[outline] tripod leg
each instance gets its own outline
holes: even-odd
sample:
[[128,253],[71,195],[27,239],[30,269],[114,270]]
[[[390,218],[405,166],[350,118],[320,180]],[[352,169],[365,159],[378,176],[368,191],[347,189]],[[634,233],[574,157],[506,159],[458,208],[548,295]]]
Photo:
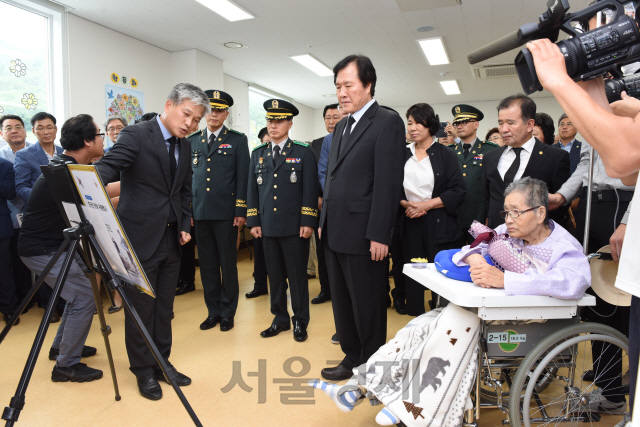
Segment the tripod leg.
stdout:
[[[57,279],[54,287],[52,296],[47,306],[29,355],[14,397],[10,400],[10,405],[5,408],[1,418],[7,421],[5,427],[12,427],[18,419],[20,412],[23,408],[25,403],[25,394],[47,331],[48,329],[51,316],[59,298],[73,259],[74,254],[79,243],[76,239],[70,243],[68,251],[64,259],[60,274]],[[56,264],[50,262],[47,266],[51,267]],[[57,253],[56,263],[61,254]],[[41,279],[47,276],[41,273]]]
[[46,277],[57,261],[70,244],[70,240],[65,240],[58,250],[47,265],[38,279],[15,312],[16,314],[10,318],[5,327],[0,334],[0,345],[15,323],[22,312],[38,290]]
[[92,248],[97,255],[101,263],[107,270],[112,279],[109,283],[120,295],[122,299],[124,307],[134,320],[135,324],[153,355],[156,361],[161,368],[165,377],[171,385],[194,423],[198,427],[203,427],[188,401],[177,384],[175,368],[168,366],[152,339],[135,309],[132,304],[110,265],[106,260],[106,257],[97,242],[94,235],[88,235]]
[[[84,271],[86,276],[90,281],[101,327],[101,330],[105,344],[115,395],[115,400],[120,402],[121,398],[119,392],[118,383],[108,336],[111,334],[111,330],[110,326],[106,324],[106,320],[104,315],[100,291],[97,285],[96,274],[91,261],[92,259],[90,255],[90,246],[88,240],[84,237],[83,242],[84,249],[78,248],[78,252],[84,260],[86,267]],[[108,286],[107,287],[107,292],[110,293]]]

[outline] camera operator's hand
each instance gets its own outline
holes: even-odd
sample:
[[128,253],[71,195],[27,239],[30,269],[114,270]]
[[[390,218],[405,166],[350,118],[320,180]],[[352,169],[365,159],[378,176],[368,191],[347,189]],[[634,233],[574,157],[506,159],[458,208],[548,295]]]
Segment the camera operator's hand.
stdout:
[[637,116],[640,111],[640,100],[629,96],[624,90],[621,94],[622,100],[614,102],[610,104],[613,113],[619,116],[634,118]]
[[553,93],[556,90],[560,90],[569,81],[573,81],[567,74],[564,56],[556,44],[552,43],[549,39],[540,39],[527,43],[526,47],[530,50],[533,58],[536,71],[539,80],[543,88]]

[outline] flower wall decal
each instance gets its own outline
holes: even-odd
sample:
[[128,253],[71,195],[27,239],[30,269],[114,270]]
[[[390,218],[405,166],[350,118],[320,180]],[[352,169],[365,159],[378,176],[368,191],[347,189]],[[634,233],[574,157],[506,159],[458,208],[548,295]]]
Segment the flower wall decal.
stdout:
[[38,102],[38,101],[34,94],[30,93],[30,94],[25,93],[21,101],[25,108],[25,109],[30,110],[35,110],[37,106]]
[[10,65],[9,69],[11,73],[12,73],[17,77],[25,76],[27,67],[20,59],[10,60]]

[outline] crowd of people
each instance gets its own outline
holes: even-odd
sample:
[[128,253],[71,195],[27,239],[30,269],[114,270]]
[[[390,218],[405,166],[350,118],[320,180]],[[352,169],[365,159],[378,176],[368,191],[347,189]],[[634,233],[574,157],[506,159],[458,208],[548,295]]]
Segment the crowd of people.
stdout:
[[[418,317],[435,307],[435,292],[425,306],[425,286],[402,275],[401,266],[414,258],[433,260],[439,251],[465,247],[458,262],[470,265],[473,281],[480,286],[502,288],[516,294],[542,294],[562,298],[577,298],[590,284],[579,254],[585,227],[590,226],[588,249],[592,253],[609,243],[616,260],[619,255],[635,186],[609,174],[605,161],[595,152],[591,211],[596,221],[586,224],[589,143],[577,140],[571,110],[559,117],[557,142],[553,118],[537,111],[535,101],[524,95],[510,96],[497,103],[498,122],[481,141],[477,133],[485,114],[471,105],[457,104],[443,136],[437,137],[441,121],[430,104],[417,103],[405,111],[406,125],[398,112],[375,102],[376,71],[369,57],[351,54],[333,69],[338,103],[325,106],[323,113],[327,134],[309,143],[291,140],[289,133],[298,110],[290,101],[271,98],[264,103],[267,125],[259,134],[261,143],[250,152],[246,135],[224,125],[234,98],[219,88],[205,91],[187,83],[174,86],[161,114],[152,113],[131,126],[122,117],[109,117],[103,126],[114,145],[104,150],[104,134],[91,116],[82,114],[65,121],[60,133],[60,146],[54,145],[58,130],[54,116],[38,112],[30,122],[38,143],[27,143],[25,125],[19,116],[6,115],[0,118],[0,133],[8,145],[0,150],[0,265],[0,310],[6,318],[20,315],[15,310],[32,285],[31,271],[38,276],[62,241],[63,218],[49,193],[39,168],[55,158],[79,164],[94,164],[109,192],[121,222],[156,295],[156,299],[130,286],[125,291],[165,360],[169,363],[174,297],[195,290],[194,248],[197,241],[201,280],[208,314],[199,329],[233,330],[239,295],[237,256],[239,233],[245,224],[253,237],[255,286],[246,299],[269,294],[273,321],[260,335],[266,339],[292,329],[295,341],[306,341],[311,305],[332,301],[336,332],[331,341],[340,345],[344,358],[338,365],[322,369],[321,377],[335,382],[351,378],[353,369],[367,362],[386,342],[388,306],[400,313]],[[76,259],[55,314],[62,319],[49,356],[57,361],[52,374],[53,381],[92,381],[103,374],[79,361],[97,352],[84,344],[95,308],[90,285]],[[572,249],[572,254],[544,261],[561,267],[572,256],[580,266],[572,277],[566,272],[547,289],[532,289],[531,284],[484,262],[469,246],[478,237],[478,226],[506,233],[526,245],[547,247],[554,253]],[[130,366],[143,396],[156,401],[163,396],[158,381],[166,380],[127,310],[124,330]],[[596,295],[597,306],[588,315],[589,320],[610,325],[628,336],[630,309],[610,305]],[[317,257],[320,294],[310,297],[307,268],[310,252]],[[52,290],[43,285],[37,303],[46,304]],[[607,403],[620,408],[625,396],[607,396]],[[115,293],[110,314],[121,309],[123,303]],[[189,385],[192,379],[176,371],[179,386]],[[390,257],[396,285],[389,295]],[[44,279],[52,286],[60,263]],[[291,296],[292,314],[287,310],[287,288]],[[207,128],[195,131],[204,117]]]

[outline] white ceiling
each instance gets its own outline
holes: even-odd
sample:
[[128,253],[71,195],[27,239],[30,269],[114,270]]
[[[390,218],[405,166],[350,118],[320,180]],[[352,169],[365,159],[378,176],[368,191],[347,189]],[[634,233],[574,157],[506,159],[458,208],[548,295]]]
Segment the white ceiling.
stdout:
[[[193,0],[61,0],[73,9],[71,13],[169,51],[198,49],[223,60],[225,74],[277,91],[311,108],[320,108],[336,99],[323,96],[334,92],[332,77],[319,77],[288,57],[295,54],[309,53],[331,67],[350,53],[361,53],[371,57],[377,72],[376,100],[386,105],[402,106],[420,102],[435,104],[495,100],[522,91],[517,77],[482,80],[474,79],[466,57],[467,53],[517,29],[522,24],[536,21],[546,8],[545,0],[462,0],[462,5],[440,7],[443,3],[456,4],[454,0],[234,0],[237,4],[255,16],[252,20],[230,22]],[[443,38],[451,64],[430,67],[416,40],[438,36]],[[461,95],[446,96],[438,81],[456,79],[461,87]],[[513,62],[517,50],[489,60],[485,64]],[[587,5],[590,0],[571,0],[572,11],[578,11]],[[222,43],[234,41],[248,45],[246,49],[227,49]],[[425,34],[414,30],[423,25],[432,25],[436,29]],[[423,9],[403,13],[400,4],[406,10]],[[535,96],[550,96],[547,92]]]

